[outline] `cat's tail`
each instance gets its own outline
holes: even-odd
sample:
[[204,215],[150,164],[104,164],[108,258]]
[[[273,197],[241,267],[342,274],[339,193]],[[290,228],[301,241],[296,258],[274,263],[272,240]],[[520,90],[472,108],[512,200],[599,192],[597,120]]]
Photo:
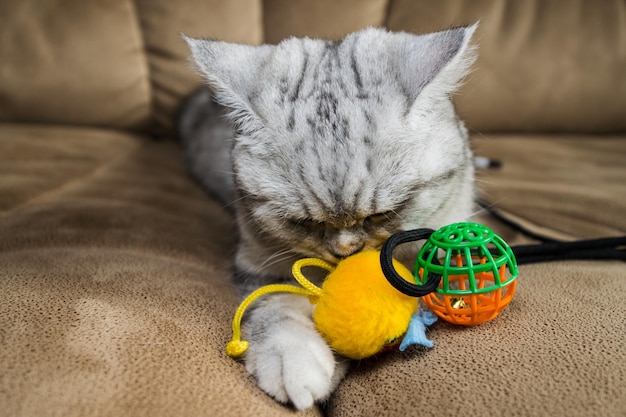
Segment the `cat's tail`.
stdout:
[[231,150],[235,132],[233,127],[224,117],[225,109],[214,101],[210,90],[206,87],[201,87],[192,92],[181,104],[176,117],[176,133],[182,147],[185,164],[194,179],[212,196],[230,210],[233,210],[232,203],[235,199],[233,172],[231,158]]

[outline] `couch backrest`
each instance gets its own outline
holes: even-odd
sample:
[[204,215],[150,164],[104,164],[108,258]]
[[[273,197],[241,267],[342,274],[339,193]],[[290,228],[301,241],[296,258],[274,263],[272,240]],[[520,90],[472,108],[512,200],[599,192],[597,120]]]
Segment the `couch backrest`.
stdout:
[[337,39],[349,32],[367,26],[380,26],[419,33],[481,21],[476,37],[480,53],[474,70],[455,99],[460,112],[472,128],[479,131],[613,132],[626,130],[626,5],[623,0],[471,0],[228,0],[92,0],[5,0],[0,3],[0,121],[66,123],[140,129],[150,126],[162,133],[171,129],[172,115],[180,99],[202,81],[191,69],[180,33],[246,43],[277,42],[288,36],[318,36]]
[[158,128],[159,132],[171,127],[171,115],[180,99],[202,81],[189,67],[186,48],[180,35],[184,31],[192,36],[214,37],[235,42],[260,43],[262,38],[261,3],[256,0],[219,1],[215,0],[1,0],[0,5],[0,121],[75,124],[130,129]]
[[148,123],[150,115],[150,87],[146,76],[148,70],[143,51],[142,38],[131,2],[36,0],[0,1],[0,120],[52,123],[73,123],[103,125],[124,128],[139,127]]
[[392,29],[422,31],[426,28],[440,28],[450,25],[466,24],[480,19],[481,25],[476,37],[480,52],[473,72],[457,101],[460,111],[475,129],[486,131],[595,132],[626,131],[626,16],[626,2],[622,0],[483,0],[475,1],[453,0],[439,0],[435,2],[415,2],[411,0],[395,0],[386,24]]
[[192,68],[187,47],[181,37],[182,33],[194,37],[214,38],[227,41],[254,44],[262,43],[262,9],[260,0],[135,0],[146,45],[147,57],[151,71],[151,82],[153,89],[153,130],[158,134],[171,132],[173,116],[177,107],[184,96],[202,83],[202,79]]

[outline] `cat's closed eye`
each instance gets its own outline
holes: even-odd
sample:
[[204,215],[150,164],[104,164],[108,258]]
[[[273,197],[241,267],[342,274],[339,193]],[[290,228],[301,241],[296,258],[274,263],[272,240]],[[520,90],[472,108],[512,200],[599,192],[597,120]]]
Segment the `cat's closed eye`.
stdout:
[[392,220],[395,215],[395,211],[389,210],[391,211],[387,211],[370,215],[366,217],[363,221],[365,227],[381,225],[387,222]]
[[324,227],[324,223],[310,218],[291,218],[287,220],[291,226],[298,228],[305,229],[310,231]]
[[[355,221],[355,224],[361,225],[365,228],[380,226],[392,220],[396,214],[393,210],[385,211],[384,212],[376,213]],[[326,223],[322,221],[318,221],[310,218],[292,218],[287,220],[292,226],[310,231],[320,230],[326,227]]]

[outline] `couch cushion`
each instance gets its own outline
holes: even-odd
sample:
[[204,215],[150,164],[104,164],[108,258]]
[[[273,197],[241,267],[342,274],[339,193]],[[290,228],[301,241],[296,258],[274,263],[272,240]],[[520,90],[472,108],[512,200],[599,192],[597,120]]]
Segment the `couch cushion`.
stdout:
[[118,0],[102,2],[55,0],[43,2],[35,0],[11,0],[0,2],[0,54],[2,61],[0,68],[0,121],[13,121],[107,126],[119,128],[140,128],[146,126],[150,112],[150,97],[148,71],[141,34],[132,0]]
[[263,34],[261,0],[241,0],[237,1],[201,0],[172,1],[136,0],[148,54],[153,95],[152,100],[154,129],[157,134],[171,133],[173,119],[177,106],[185,95],[202,83],[200,76],[194,72],[190,63],[188,50],[181,36],[182,33],[194,37],[214,38],[226,41],[254,44],[261,43]]
[[521,266],[516,295],[510,305],[493,321],[475,327],[461,328],[445,323],[434,323],[428,334],[435,344],[432,349],[409,348],[403,353],[395,352],[357,364],[332,399],[328,415],[335,417],[351,416],[412,415],[455,417],[462,415],[485,416],[565,416],[578,417],[597,416],[614,417],[623,416],[626,405],[623,387],[626,382],[626,351],[623,346],[623,336],[626,329],[626,313],[623,307],[623,296],[626,291],[626,269],[622,262],[572,262]]
[[128,152],[135,150],[140,146],[139,142],[124,135],[113,135],[106,130],[71,127],[19,125],[4,124],[0,128],[2,150],[0,154],[0,213],[7,215],[25,205],[57,197],[58,193],[85,179],[95,175],[101,166]]
[[626,235],[626,144],[626,136],[563,135],[494,135],[477,136],[473,142],[477,154],[500,160],[503,164],[500,170],[479,171],[479,195],[513,220],[520,222],[537,232],[547,234],[554,238],[567,240],[608,236]]
[[[177,147],[171,141],[153,142],[136,135],[92,129],[0,126],[0,168],[0,194],[3,198],[0,216],[0,340],[0,414],[27,416],[55,415],[72,416],[269,416],[292,415],[291,410],[281,406],[258,390],[242,365],[226,356],[224,348],[230,337],[230,320],[239,300],[228,280],[235,235],[232,219],[186,176]],[[320,415],[318,408],[302,415]]]
[[468,120],[470,127],[480,131],[517,131],[622,132],[626,130],[626,120],[623,116],[626,103],[626,4],[620,0],[610,0],[599,2],[580,0],[568,2],[566,8],[561,1],[549,0],[508,1],[492,0],[479,1],[447,0],[433,2],[406,0],[391,1],[387,24],[390,29],[414,31],[420,33],[452,26],[470,24],[480,20],[480,25],[474,40],[479,46],[479,55],[475,68],[456,100],[461,114]]

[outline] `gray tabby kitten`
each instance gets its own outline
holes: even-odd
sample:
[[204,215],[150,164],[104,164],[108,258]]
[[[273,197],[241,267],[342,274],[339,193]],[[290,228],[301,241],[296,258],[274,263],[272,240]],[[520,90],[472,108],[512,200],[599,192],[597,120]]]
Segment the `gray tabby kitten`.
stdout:
[[[456,114],[450,97],[475,57],[469,42],[476,25],[419,36],[370,28],[349,35],[340,42],[292,38],[275,45],[252,46],[186,38],[196,66],[208,82],[221,107],[213,103],[209,92],[200,90],[183,105],[179,127],[191,172],[221,201],[235,208],[240,236],[234,280],[244,293],[269,283],[291,281],[290,265],[301,257],[320,257],[332,263],[363,249],[378,249],[393,232],[420,227],[434,228],[470,217],[473,197],[473,164],[465,127]],[[335,355],[315,329],[311,319],[312,307],[307,297],[275,294],[256,304],[256,308],[246,316],[245,336],[251,345],[245,357],[246,366],[261,388],[279,401],[291,403],[302,410],[329,396],[347,371],[348,361]],[[236,129],[222,121],[223,108]],[[413,253],[406,244],[397,251]]]

